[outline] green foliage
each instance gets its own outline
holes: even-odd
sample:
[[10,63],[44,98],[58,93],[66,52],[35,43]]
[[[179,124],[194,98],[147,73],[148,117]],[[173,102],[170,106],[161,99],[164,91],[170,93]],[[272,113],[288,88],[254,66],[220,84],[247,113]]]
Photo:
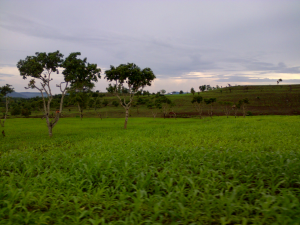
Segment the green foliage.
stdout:
[[150,68],[146,68],[142,70],[139,67],[132,63],[127,63],[129,64],[120,64],[118,67],[110,66],[110,70],[106,70],[105,72],[106,76],[105,77],[108,81],[112,82],[112,81],[116,82],[116,87],[123,87],[124,84],[127,83],[130,90],[134,92],[136,92],[139,88],[147,86],[151,86],[151,82],[156,78],[154,74]]
[[196,103],[200,104],[203,100],[203,97],[201,96],[194,96],[191,102],[192,103]]
[[4,97],[8,94],[14,92],[14,88],[12,88],[12,85],[7,84],[1,87],[0,88],[0,97],[2,96]]
[[117,107],[119,106],[119,102],[115,100],[112,102],[113,107],[114,106]]
[[104,99],[102,103],[102,105],[106,107],[109,103],[110,102],[106,99]]
[[195,92],[194,87],[193,89],[192,87],[190,91],[194,96]]
[[126,131],[119,129],[124,119],[86,119],[86,123],[79,123],[76,119],[61,118],[61,126],[55,127],[57,134],[49,140],[40,119],[12,119],[6,130],[5,142],[0,142],[0,201],[1,209],[0,218],[1,224],[93,224],[192,224],[297,224],[299,220],[300,203],[299,184],[300,158],[299,146],[300,142],[297,116],[259,116],[242,119],[226,119],[220,116],[213,120],[181,119],[173,120],[132,118],[131,127]]
[[207,104],[214,104],[212,103],[216,102],[216,98],[211,98],[207,99],[204,99],[204,102]]
[[199,89],[202,93],[203,92],[206,90],[207,86],[208,85],[201,85],[200,87],[199,85]]
[[21,111],[21,115],[25,117],[29,117],[27,116],[31,115],[31,113],[30,109],[26,108],[23,108]]
[[15,106],[11,109],[11,115],[16,116],[16,115],[20,115],[21,113],[21,107],[17,105]]
[[[27,56],[25,60],[21,60],[17,63],[17,67],[20,71],[20,75],[25,79],[29,77],[41,79],[45,81],[44,79],[50,79],[42,76],[43,71],[45,70],[49,72],[56,72],[58,68],[61,64],[63,61],[63,55],[58,51],[55,52],[49,53],[41,52],[43,53],[37,52],[36,51],[35,56]],[[34,83],[33,81],[27,86],[30,88],[34,88]]]
[[80,51],[79,52],[71,53],[64,61],[61,66],[64,67],[63,76],[64,74],[65,80],[66,82],[70,82],[71,84],[71,88],[76,90],[79,89],[87,89],[91,90],[94,86],[93,82],[97,82],[101,77],[100,73],[102,69],[98,68],[97,69],[97,64],[91,64],[87,62],[87,58],[81,59],[80,59],[76,57],[81,55]]

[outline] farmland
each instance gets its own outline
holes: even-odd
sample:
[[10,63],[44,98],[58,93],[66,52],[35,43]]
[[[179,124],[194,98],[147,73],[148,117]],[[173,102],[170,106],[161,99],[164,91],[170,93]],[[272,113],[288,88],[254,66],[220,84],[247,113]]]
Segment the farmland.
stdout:
[[81,121],[77,118],[62,118],[54,129],[52,138],[48,137],[45,121],[33,118],[25,118],[8,119],[5,126],[6,138],[1,138],[0,147],[1,154],[0,165],[0,224],[300,224],[300,142],[299,131],[300,125],[299,116],[257,116],[241,118],[215,116],[214,118],[194,119],[130,118],[127,130],[122,129],[124,120],[119,118],[85,118]]

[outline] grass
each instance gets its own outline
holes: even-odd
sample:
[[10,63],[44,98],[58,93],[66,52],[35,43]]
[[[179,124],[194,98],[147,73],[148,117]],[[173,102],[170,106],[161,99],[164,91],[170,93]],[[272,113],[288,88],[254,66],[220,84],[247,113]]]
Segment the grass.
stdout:
[[7,119],[5,131],[7,136],[0,141],[0,224],[300,224],[300,159],[299,116],[256,116],[258,117],[232,118],[218,117],[201,119],[168,119],[130,118],[127,130],[122,129],[125,119],[103,119],[87,118],[82,121],[78,118],[62,118],[54,129],[54,138],[48,138],[46,123],[38,119]]

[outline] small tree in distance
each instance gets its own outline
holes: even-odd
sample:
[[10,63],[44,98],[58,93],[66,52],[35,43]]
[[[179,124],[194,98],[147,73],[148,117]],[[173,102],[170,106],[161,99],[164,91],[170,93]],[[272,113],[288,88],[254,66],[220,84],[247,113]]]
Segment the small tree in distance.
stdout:
[[243,114],[244,119],[246,115],[246,105],[250,103],[249,102],[248,98],[243,99],[239,100],[237,107],[240,108],[242,108]]
[[224,114],[228,117],[226,118],[228,118],[230,114],[230,109],[233,104],[232,102],[226,101],[222,101],[224,102],[220,102],[218,103],[222,106]]
[[194,97],[195,92],[194,88],[191,88],[190,92],[193,94]]
[[[133,99],[134,95],[140,88],[144,88],[146,86],[151,86],[151,82],[156,78],[154,74],[150,68],[144,68],[142,71],[139,67],[133,63],[128,63],[126,64],[120,64],[118,67],[110,66],[110,69],[105,71],[106,76],[104,77],[111,82],[115,82],[114,88],[114,92],[121,104],[125,110],[125,118],[124,129],[127,129],[127,123],[129,115],[129,110],[131,106]],[[122,89],[124,85],[128,85],[128,94],[118,93],[117,90]],[[123,94],[124,98],[122,101],[121,95]],[[126,98],[127,94],[127,100]]]
[[281,78],[277,80],[277,85],[284,80],[281,79]]
[[202,92],[204,92],[206,90],[207,86],[208,85],[201,85],[203,86],[199,86],[199,90]]
[[215,101],[216,103],[216,98],[211,98],[207,99],[204,99],[204,102],[208,105],[210,105],[210,109],[208,109],[208,114],[212,119],[213,111],[213,105]]
[[7,95],[8,94],[14,92],[14,88],[12,88],[12,85],[7,84],[4,86],[0,87],[0,97],[5,97],[5,110],[4,119],[2,122],[0,118],[0,123],[3,128],[5,123],[5,122],[7,118],[8,109],[9,99]]
[[194,96],[192,101],[191,101],[194,107],[199,114],[201,120],[202,118],[202,103],[203,99],[202,96]]

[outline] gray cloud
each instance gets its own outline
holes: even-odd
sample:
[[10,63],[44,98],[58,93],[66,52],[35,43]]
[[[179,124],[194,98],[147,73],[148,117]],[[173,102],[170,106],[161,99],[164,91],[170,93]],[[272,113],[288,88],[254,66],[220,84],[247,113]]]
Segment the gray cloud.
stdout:
[[0,77],[11,77],[15,75],[9,74],[0,73]]
[[[96,63],[102,68],[109,68],[110,64],[116,66],[122,63],[133,62],[143,68],[150,67],[158,77],[169,79],[176,78],[189,81],[192,87],[195,78],[185,75],[191,72],[200,72],[210,74],[218,82],[226,82],[230,79],[236,82],[267,83],[274,83],[273,79],[262,79],[264,74],[300,74],[300,57],[299,53],[300,45],[300,2],[291,0],[283,1],[179,1],[160,1],[156,0],[134,1],[103,0],[83,2],[78,0],[68,1],[52,1],[13,0],[0,2],[0,30],[1,34],[0,53],[0,65],[14,67],[19,60],[38,52],[49,52],[60,50],[66,57],[70,52],[80,51],[83,57],[87,57],[89,62]],[[290,81],[295,82],[291,77]]]

